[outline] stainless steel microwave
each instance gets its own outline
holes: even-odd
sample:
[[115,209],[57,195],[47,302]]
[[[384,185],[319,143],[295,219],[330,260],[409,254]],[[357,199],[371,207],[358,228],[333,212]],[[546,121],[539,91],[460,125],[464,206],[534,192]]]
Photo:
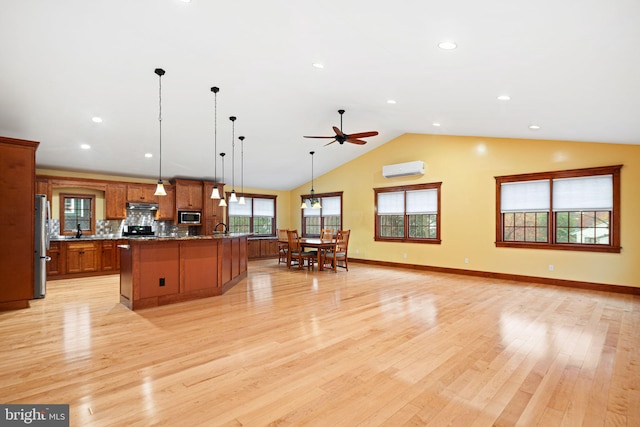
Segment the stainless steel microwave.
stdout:
[[178,222],[181,224],[200,224],[201,222],[201,212],[189,211],[179,211],[178,214]]

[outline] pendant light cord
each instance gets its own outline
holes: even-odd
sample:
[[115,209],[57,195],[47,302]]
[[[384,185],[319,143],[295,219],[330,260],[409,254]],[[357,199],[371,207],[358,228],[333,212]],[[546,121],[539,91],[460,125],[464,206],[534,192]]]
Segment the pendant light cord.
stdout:
[[229,119],[231,120],[232,124],[232,191],[235,192],[235,138],[235,123],[236,117],[232,115]]

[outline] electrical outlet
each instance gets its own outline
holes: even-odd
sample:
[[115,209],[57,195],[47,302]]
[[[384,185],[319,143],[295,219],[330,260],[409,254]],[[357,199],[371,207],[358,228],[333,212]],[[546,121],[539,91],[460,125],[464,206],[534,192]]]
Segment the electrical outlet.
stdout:
[[407,256],[407,253],[404,253],[403,255],[403,259],[404,257],[406,260]]
[[464,258],[464,263],[467,264],[469,263],[469,258]]
[[549,264],[548,267],[549,271],[554,271],[554,266],[553,264]]
[[359,249],[356,249],[355,252],[357,254],[359,254]]
[[165,286],[165,277],[164,279],[163,277],[159,279],[159,286],[161,287]]

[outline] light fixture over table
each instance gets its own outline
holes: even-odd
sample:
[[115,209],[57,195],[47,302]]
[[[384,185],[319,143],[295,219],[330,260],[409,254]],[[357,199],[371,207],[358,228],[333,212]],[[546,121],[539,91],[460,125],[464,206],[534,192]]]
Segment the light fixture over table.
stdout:
[[160,68],[156,68],[155,71],[159,78],[159,115],[158,119],[159,123],[159,176],[155,193],[153,194],[156,196],[166,196],[167,194],[164,188],[161,171],[162,169],[162,100],[161,95],[162,91],[161,86],[161,77],[165,74],[164,70]]
[[[315,197],[314,187],[313,183],[314,183],[313,161],[313,157],[315,153],[316,152],[312,151],[310,153],[312,161],[311,170],[312,180],[312,184],[310,194],[309,203],[311,204],[311,208],[316,209],[320,209],[321,205],[319,199]],[[304,199],[301,205],[301,209],[304,209],[309,208],[308,207]]]

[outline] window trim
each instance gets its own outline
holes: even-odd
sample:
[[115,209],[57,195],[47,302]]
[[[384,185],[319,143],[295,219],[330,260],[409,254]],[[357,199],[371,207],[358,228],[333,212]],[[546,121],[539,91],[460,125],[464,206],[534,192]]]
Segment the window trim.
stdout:
[[[385,242],[405,242],[414,243],[437,244],[441,244],[441,218],[442,214],[441,203],[441,194],[442,182],[435,182],[419,184],[399,186],[374,188],[374,240]],[[407,220],[406,205],[405,208],[404,237],[400,238],[392,237],[385,237],[380,235],[380,215],[378,215],[378,194],[389,192],[403,192],[406,201],[406,193],[409,191],[430,190],[431,189],[437,189],[437,195],[436,233],[436,238],[412,238],[408,237],[409,229],[409,221]]]
[[[272,199],[274,204],[274,214],[273,218],[271,234],[258,234],[253,232],[254,227],[253,222],[254,221],[253,206],[252,207],[252,214],[250,218],[249,227],[249,234],[262,237],[276,237],[277,221],[277,195],[272,195],[252,193],[244,193],[240,194],[237,194],[238,199],[241,195],[245,197],[254,199],[258,198],[267,199]],[[228,207],[225,211],[225,219],[226,224],[230,224],[229,217],[229,210]],[[232,193],[227,191],[225,193],[227,202],[228,201]]]
[[[501,176],[495,176],[496,183],[495,216],[495,247],[565,250],[616,253],[620,253],[622,249],[620,245],[621,238],[620,233],[621,210],[620,205],[620,176],[622,165],[564,170]],[[609,244],[562,243],[556,243],[556,214],[553,210],[553,179],[595,176],[598,175],[612,175],[613,185],[613,195],[610,230],[611,236]],[[548,213],[548,242],[516,242],[503,240],[502,231],[503,227],[501,209],[501,185],[510,182],[534,181],[532,180],[548,179],[550,184],[550,205]]]
[[[343,230],[343,223],[344,215],[343,217],[344,202],[343,191],[337,191],[339,192],[318,193],[314,193],[313,197],[319,199],[331,197],[340,197],[340,223],[339,230]],[[320,237],[320,234],[306,234],[306,222],[304,214],[304,209],[300,209],[301,221],[301,237]],[[300,195],[300,206],[305,199],[309,199],[313,196],[309,193]],[[324,220],[322,214],[320,216],[320,230],[324,229]]]
[[93,194],[83,194],[63,193],[59,193],[59,207],[60,229],[60,235],[73,235],[78,231],[74,230],[64,230],[65,218],[65,201],[67,198],[80,199],[91,199],[90,206],[91,204],[91,210],[90,229],[83,229],[82,231],[88,235],[95,235],[96,225],[96,216],[95,212],[96,208],[96,196]]

